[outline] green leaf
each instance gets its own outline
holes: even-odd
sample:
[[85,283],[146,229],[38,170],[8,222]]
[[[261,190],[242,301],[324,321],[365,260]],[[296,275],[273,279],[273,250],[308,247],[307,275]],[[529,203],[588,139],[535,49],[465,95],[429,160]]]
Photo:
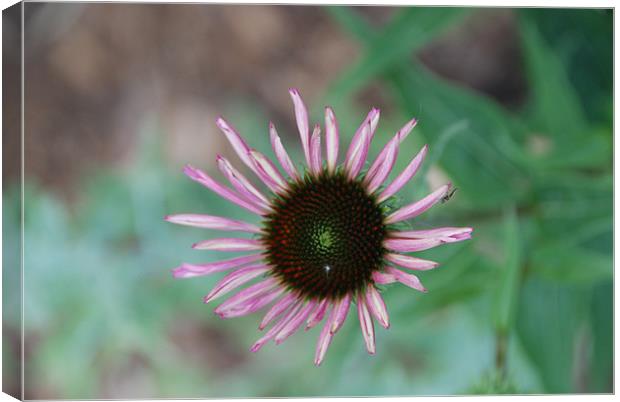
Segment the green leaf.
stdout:
[[591,321],[593,341],[593,349],[590,364],[589,378],[590,386],[587,392],[596,392],[609,393],[613,392],[613,315],[613,281],[606,281],[595,286],[593,290],[593,295],[591,307]]
[[504,215],[504,258],[499,279],[499,283],[496,289],[494,308],[495,326],[501,333],[505,334],[509,331],[513,324],[516,309],[520,276],[520,268],[522,263],[521,252],[521,245],[518,221],[515,208],[513,207],[507,210]]

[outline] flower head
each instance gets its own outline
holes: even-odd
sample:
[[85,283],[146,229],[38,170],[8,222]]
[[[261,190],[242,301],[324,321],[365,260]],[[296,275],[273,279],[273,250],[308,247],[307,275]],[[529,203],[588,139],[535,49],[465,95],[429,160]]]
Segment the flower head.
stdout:
[[[451,227],[402,231],[398,223],[415,218],[448,195],[452,186],[446,184],[422,199],[398,209],[391,208],[392,198],[417,172],[427,152],[426,145],[393,181],[386,183],[397,157],[399,146],[417,123],[411,119],[385,146],[368,168],[364,169],[381,112],[373,108],[353,136],[342,163],[338,166],[339,144],[338,122],[331,108],[325,108],[325,133],[322,138],[320,125],[310,128],[307,110],[297,90],[290,89],[306,165],[302,170],[293,162],[285,150],[273,124],[268,127],[272,147],[283,173],[266,156],[250,147],[231,125],[220,117],[216,122],[242,161],[269,190],[268,194],[258,188],[223,157],[217,156],[217,166],[231,186],[223,185],[201,170],[188,166],[183,170],[188,176],[231,202],[260,216],[260,225],[210,215],[182,214],[167,216],[166,220],[179,224],[226,231],[243,232],[250,236],[209,239],[194,244],[194,249],[242,252],[246,255],[206,264],[183,264],[173,270],[174,277],[183,278],[230,271],[203,300],[208,303],[232,291],[249,284],[216,308],[215,313],[224,318],[246,315],[270,306],[259,326],[265,333],[250,349],[255,352],[271,339],[278,345],[304,325],[308,330],[324,321],[316,349],[315,364],[321,363],[333,337],[347,318],[351,305],[355,305],[367,351],[375,354],[374,320],[387,329],[390,325],[387,309],[377,286],[397,282],[426,293],[418,277],[409,271],[433,269],[437,263],[412,256],[408,253],[470,238],[472,229]],[[322,139],[326,153],[322,157]]]

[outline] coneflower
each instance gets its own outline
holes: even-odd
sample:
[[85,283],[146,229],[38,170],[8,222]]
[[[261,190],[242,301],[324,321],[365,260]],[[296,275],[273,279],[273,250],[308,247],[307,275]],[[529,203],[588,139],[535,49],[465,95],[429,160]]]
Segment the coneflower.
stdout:
[[396,161],[400,145],[417,123],[415,118],[406,123],[383,148],[367,170],[363,170],[380,115],[379,109],[372,109],[354,134],[342,164],[338,166],[339,132],[335,114],[329,106],[325,110],[325,134],[317,123],[311,131],[307,110],[297,90],[291,88],[290,93],[293,101],[306,167],[301,170],[289,157],[273,124],[269,125],[271,145],[283,172],[265,155],[250,147],[231,125],[220,117],[217,123],[242,161],[270,190],[269,195],[260,190],[222,156],[217,156],[217,166],[231,187],[221,184],[202,171],[190,166],[184,168],[185,174],[229,201],[260,216],[260,225],[210,215],[182,214],[166,216],[166,220],[178,224],[225,231],[246,233],[252,236],[210,239],[193,244],[195,249],[243,252],[247,255],[205,264],[183,264],[172,271],[175,277],[184,278],[230,271],[203,300],[207,303],[243,286],[249,285],[219,305],[214,312],[223,318],[242,316],[270,306],[258,328],[266,332],[250,349],[255,352],[271,339],[278,345],[303,326],[309,329],[325,321],[318,339],[314,361],[317,366],[322,362],[333,337],[342,326],[352,305],[356,308],[367,351],[375,354],[374,320],[387,329],[390,325],[387,309],[377,286],[398,282],[419,291],[426,292],[418,277],[409,272],[434,268],[439,264],[406,254],[470,238],[472,229],[451,227],[403,231],[399,223],[415,218],[449,194],[451,186],[447,183],[422,199],[398,209],[393,208],[393,197],[417,172],[427,152],[425,145],[403,171],[390,183],[385,183]]

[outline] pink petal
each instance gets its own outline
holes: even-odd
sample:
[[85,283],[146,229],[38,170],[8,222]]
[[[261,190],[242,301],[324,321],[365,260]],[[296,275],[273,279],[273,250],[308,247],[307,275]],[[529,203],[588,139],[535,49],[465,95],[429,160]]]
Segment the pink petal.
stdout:
[[396,278],[391,274],[383,272],[375,271],[372,274],[373,281],[378,284],[390,284],[396,282]]
[[403,126],[387,144],[386,144],[377,157],[372,167],[368,170],[365,179],[368,183],[372,180],[385,159],[391,143],[394,141],[397,147],[408,135],[417,123],[417,119],[412,119]]
[[184,166],[184,173],[192,179],[203,185],[224,198],[258,215],[263,215],[264,213],[261,209],[242,199],[231,190],[224,186],[214,180],[204,172],[189,165]]
[[241,160],[249,167],[253,169],[252,163],[248,157],[248,153],[250,149],[246,142],[230,124],[221,117],[218,117],[216,121],[217,125],[224,134],[234,149]]
[[321,172],[322,166],[321,148],[320,131],[320,126],[316,125],[313,132],[311,139],[311,147],[310,151],[311,155],[311,160],[310,169],[313,173],[317,175]]
[[407,286],[422,292],[427,292],[426,288],[422,285],[418,277],[412,274],[407,274],[400,270],[390,266],[387,266],[385,269],[387,273],[392,274],[397,281]]
[[345,161],[345,167],[347,174],[350,179],[354,179],[358,174],[366,161],[366,159],[368,152],[371,138],[369,134],[370,130],[370,124],[367,124],[361,133],[357,141],[352,142],[350,149],[350,154]]
[[394,180],[391,184],[387,186],[378,198],[378,202],[382,202],[399,191],[416,173],[421,165],[427,152],[428,147],[426,144],[417,155],[413,159],[409,164]]
[[346,320],[349,309],[350,308],[351,296],[347,294],[347,295],[343,297],[340,301],[336,302],[332,313],[334,317],[332,321],[332,325],[330,331],[335,334],[342,326]]
[[260,152],[252,150],[250,153],[250,157],[253,161],[258,176],[273,192],[282,192],[286,190],[287,186],[286,182],[280,173],[270,160],[260,153]]
[[354,151],[355,145],[360,143],[361,137],[363,132],[369,130],[368,125],[370,125],[370,130],[367,134],[371,140],[374,134],[374,130],[378,122],[379,114],[380,114],[379,109],[373,108],[362,122],[362,123],[356,131],[352,139],[346,154],[345,159],[345,163],[351,159]]
[[280,296],[284,292],[284,288],[275,288],[270,291],[257,295],[235,306],[218,313],[216,312],[221,318],[225,319],[247,315],[253,313],[267,305]]
[[275,337],[273,341],[277,344],[280,344],[291,335],[296,332],[311,312],[316,306],[316,302],[310,301],[281,329]]
[[249,201],[262,209],[266,211],[270,211],[269,200],[257,189],[251,183],[247,178],[238,171],[222,156],[218,155],[217,160],[218,167],[222,173],[229,181],[237,191]]
[[271,292],[275,288],[280,284],[276,278],[269,278],[248,287],[244,289],[222,303],[214,310],[216,314],[221,316],[227,312],[236,308],[251,305],[255,302],[254,298]]
[[204,250],[233,251],[245,251],[264,250],[265,246],[261,241],[253,239],[229,238],[218,238],[216,239],[211,239],[198,242],[192,246],[193,249]]
[[206,275],[227,270],[236,267],[261,259],[263,256],[260,254],[255,254],[251,255],[243,256],[226,260],[203,264],[191,264],[185,263],[172,270],[174,278],[185,278]]
[[250,349],[254,353],[258,351],[265,344],[281,331],[284,326],[294,318],[301,307],[301,303],[297,301],[290,309],[284,316],[284,317],[265,333],[265,335],[255,342]]
[[424,198],[414,203],[408,205],[396,211],[386,218],[387,225],[416,217],[430,208],[442,199],[450,190],[452,184],[446,184]]
[[334,334],[330,329],[332,325],[335,314],[334,308],[331,312],[319,336],[316,349],[314,362],[316,366],[319,366],[323,360],[330,344],[333,338]]
[[271,309],[265,315],[259,326],[259,330],[263,330],[265,328],[276,318],[281,314],[290,306],[294,303],[298,301],[298,296],[294,293],[289,293],[273,305]]
[[254,233],[261,233],[261,230],[258,226],[241,221],[216,216],[196,214],[177,214],[166,216],[164,219],[169,222],[177,224],[196,227],[229,231],[240,231]]
[[371,194],[375,192],[376,189],[380,187],[389,175],[395,163],[398,152],[398,145],[396,141],[393,140],[388,143],[386,155],[380,161],[379,157],[370,168],[369,173],[366,177],[370,177],[367,190]]
[[374,326],[373,321],[367,308],[366,303],[362,295],[358,295],[357,305],[358,315],[362,332],[365,342],[367,350],[369,354],[375,354],[375,347]]
[[471,238],[471,233],[473,229],[469,227],[445,227],[426,230],[402,231],[396,231],[391,233],[391,236],[396,238],[419,239],[434,239],[432,238],[441,239],[443,242],[448,243],[455,242]]
[[298,179],[299,175],[296,168],[285,149],[281,142],[274,125],[270,122],[269,128],[272,147],[280,164],[286,173],[293,179]]
[[426,250],[437,246],[446,243],[442,240],[437,238],[425,239],[401,239],[396,238],[392,239],[388,239],[384,242],[384,246],[390,250],[401,252],[413,252]]
[[386,329],[390,327],[389,321],[389,317],[385,303],[383,299],[380,294],[372,283],[368,285],[365,297],[366,297],[366,304],[369,310],[378,322]]
[[225,276],[222,280],[220,280],[204,299],[205,304],[213,300],[246,283],[264,273],[269,272],[269,267],[260,264],[258,265],[253,265],[238,269]]
[[439,264],[435,262],[414,257],[400,254],[389,253],[385,256],[387,260],[399,266],[414,270],[429,270],[434,268],[438,266]]
[[305,330],[309,330],[315,326],[320,322],[321,322],[326,312],[329,305],[329,299],[323,299],[318,305],[318,306],[309,316],[307,321],[307,325]]
[[326,145],[326,149],[327,167],[330,172],[334,172],[337,164],[338,153],[339,149],[339,135],[338,124],[334,113],[331,108],[327,107],[325,111]]
[[294,104],[296,119],[299,132],[304,153],[308,167],[311,163],[310,152],[310,139],[308,115],[306,107],[297,89],[291,88],[289,92]]

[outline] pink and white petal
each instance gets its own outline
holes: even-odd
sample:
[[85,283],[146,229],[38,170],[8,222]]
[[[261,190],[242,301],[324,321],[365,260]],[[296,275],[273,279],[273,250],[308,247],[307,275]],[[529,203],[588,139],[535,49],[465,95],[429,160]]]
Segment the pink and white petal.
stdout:
[[270,323],[287,309],[294,303],[298,301],[297,295],[293,293],[289,293],[273,305],[269,311],[265,315],[259,326],[259,330],[262,330],[267,327]]
[[332,313],[334,316],[332,321],[331,332],[335,333],[341,328],[345,321],[347,317],[351,302],[351,296],[347,294],[340,301],[336,302]]
[[380,152],[375,161],[375,162],[366,175],[365,179],[368,183],[375,175],[385,159],[389,150],[389,148],[393,141],[396,143],[397,149],[400,144],[408,135],[415,126],[417,122],[417,119],[412,119],[399,130],[394,136],[383,148]]
[[440,238],[418,239],[408,239],[392,238],[384,241],[384,245],[387,249],[399,252],[413,252],[426,250],[437,246],[445,243],[447,243]]
[[264,215],[264,211],[247,201],[243,199],[231,190],[217,182],[204,172],[189,165],[184,166],[184,173],[193,180],[203,185],[224,198],[258,215]]
[[427,292],[426,288],[422,285],[418,277],[412,274],[408,274],[394,267],[389,266],[385,268],[386,272],[394,276],[397,281],[407,286],[419,291],[423,292]]
[[386,255],[386,259],[391,262],[402,267],[414,270],[429,270],[437,267],[439,264],[435,262],[414,257],[400,254],[389,253]]
[[225,135],[228,140],[236,152],[239,157],[250,169],[254,169],[250,160],[248,157],[248,153],[250,149],[248,145],[245,141],[232,126],[225,120],[221,117],[217,117],[216,124]]
[[281,331],[284,326],[294,318],[301,307],[301,302],[296,302],[298,303],[293,304],[283,317],[258,340],[254,343],[250,349],[254,353],[261,349],[264,345]]
[[209,239],[195,243],[192,247],[193,249],[204,250],[231,251],[247,251],[264,250],[265,246],[261,241],[253,239],[231,238],[217,238],[215,239]]
[[335,314],[334,307],[332,310],[324,326],[323,327],[318,339],[315,355],[314,363],[317,367],[321,364],[324,359],[326,353],[333,338],[334,334],[331,330],[332,325]]
[[289,92],[294,104],[296,119],[302,145],[307,164],[309,167],[311,162],[310,153],[310,143],[309,122],[307,109],[297,89],[290,87]]
[[250,153],[250,158],[252,159],[257,171],[257,174],[262,181],[274,192],[281,192],[287,189],[287,184],[285,180],[277,169],[269,159],[259,152],[252,150]]
[[441,227],[443,228],[438,228],[426,230],[400,231],[393,232],[389,235],[396,238],[419,239],[431,239],[433,238],[440,239],[447,243],[459,241],[471,238],[472,228],[468,227]]
[[366,160],[368,153],[370,142],[370,138],[369,134],[370,130],[370,124],[367,124],[366,127],[362,131],[359,139],[351,144],[351,148],[352,150],[350,155],[345,162],[345,167],[347,174],[350,179],[354,179],[358,174],[362,168]]
[[308,318],[307,323],[305,330],[308,330],[312,328],[322,321],[329,305],[329,299],[323,299],[318,305],[318,307],[312,312]]
[[320,172],[322,167],[321,144],[321,139],[320,134],[321,130],[319,125],[315,125],[313,133],[311,137],[311,150],[310,148],[311,156],[311,162],[310,169],[314,174],[318,175]]
[[263,258],[262,254],[251,254],[253,255],[241,256],[226,260],[202,264],[191,264],[185,263],[178,267],[172,270],[174,278],[184,278],[207,275],[220,272],[246,264]]
[[244,289],[228,299],[221,304],[214,310],[216,314],[221,315],[230,310],[236,309],[234,307],[244,306],[253,302],[255,297],[269,293],[280,284],[276,278],[269,278],[254,284]]
[[257,226],[252,224],[237,220],[217,216],[198,214],[176,214],[166,216],[164,219],[169,222],[181,225],[203,228],[230,231],[239,231],[253,233],[261,233],[261,229]]
[[271,144],[274,152],[280,164],[286,173],[293,179],[298,179],[299,175],[295,166],[285,149],[277,132],[274,125],[270,122],[269,128],[270,134]]
[[388,329],[390,325],[389,322],[389,317],[385,303],[382,297],[378,291],[372,283],[368,285],[367,290],[365,295],[366,299],[366,304],[369,310],[375,318],[384,328]]
[[317,303],[313,301],[309,301],[305,306],[301,308],[294,318],[289,321],[278,333],[274,339],[275,344],[281,344],[283,341],[296,332],[303,323],[314,308],[316,307]]
[[415,175],[422,163],[426,155],[428,148],[426,144],[421,150],[412,160],[406,168],[395,178],[393,182],[388,185],[383,191],[379,197],[377,202],[382,202],[396,193]]
[[373,281],[378,284],[384,285],[385,284],[390,284],[396,282],[396,278],[391,274],[384,272],[374,271],[372,274]]
[[362,295],[358,295],[357,305],[358,315],[362,332],[365,342],[367,350],[369,354],[375,354],[375,344],[374,325],[365,301]]
[[275,288],[270,291],[258,294],[247,300],[235,306],[215,314],[224,319],[242,316],[256,312],[270,303],[281,295],[285,290],[281,288]]
[[446,184],[441,187],[422,199],[406,206],[396,211],[387,217],[386,223],[390,224],[413,218],[419,215],[429,209],[443,198],[450,190],[452,184]]
[[325,112],[326,142],[325,146],[326,150],[327,167],[330,172],[334,172],[337,162],[339,147],[339,133],[338,124],[334,112],[330,107],[326,107]]
[[231,183],[235,189],[249,201],[254,203],[258,206],[267,211],[269,211],[269,200],[243,175],[230,164],[230,162],[218,154],[217,159],[218,167],[222,173]]
[[354,145],[360,143],[360,138],[363,132],[368,130],[368,125],[370,125],[370,130],[367,135],[372,138],[374,131],[373,126],[375,129],[378,122],[379,114],[379,110],[375,108],[372,108],[360,125],[353,136],[345,157],[345,162],[351,159],[354,151]]
[[395,163],[398,152],[398,146],[395,141],[388,144],[388,150],[383,160],[375,162],[369,171],[369,175],[374,167],[374,172],[369,179],[367,191],[372,194],[382,185],[389,175]]
[[263,274],[269,271],[269,267],[261,264],[257,264],[238,269],[230,273],[220,280],[204,299],[204,303],[208,303],[217,298]]

